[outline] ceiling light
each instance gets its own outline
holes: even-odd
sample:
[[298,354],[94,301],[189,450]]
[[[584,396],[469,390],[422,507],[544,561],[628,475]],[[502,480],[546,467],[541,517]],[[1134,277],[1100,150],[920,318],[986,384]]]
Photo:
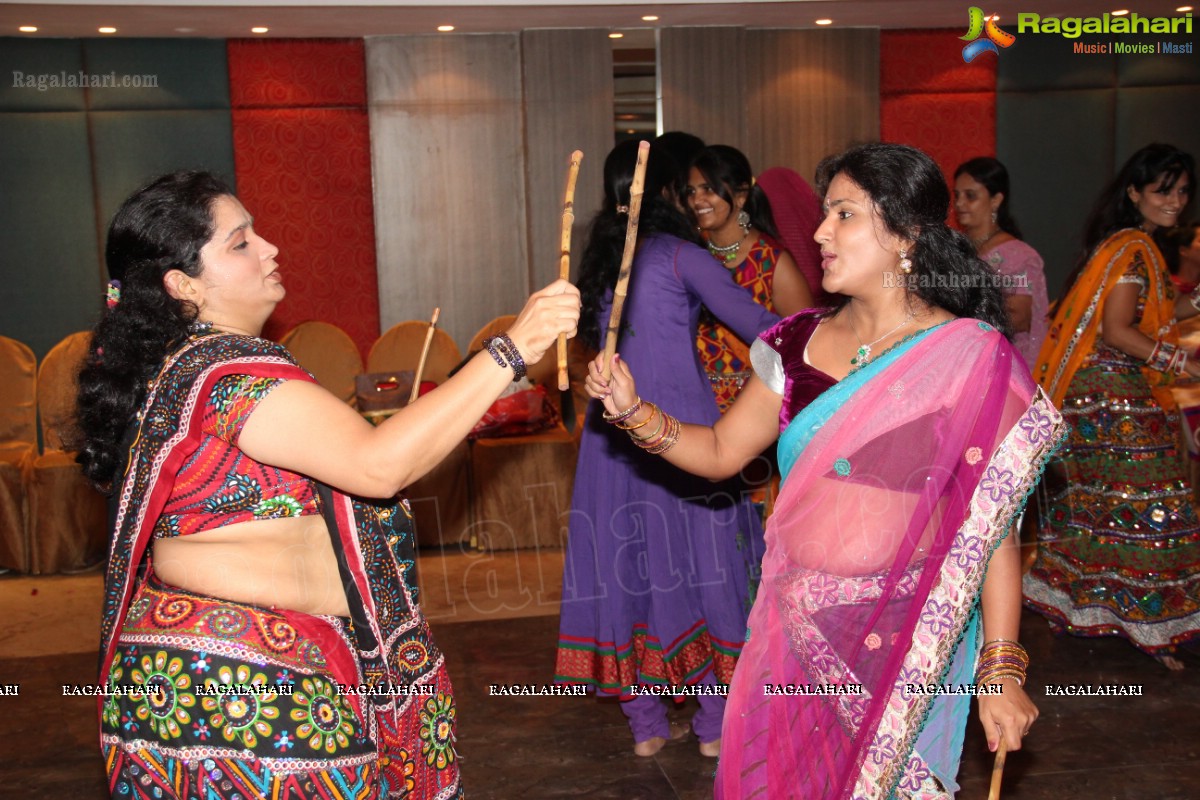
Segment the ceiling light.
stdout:
[[815,24],[824,26],[831,25],[833,21],[832,19],[825,18],[823,19],[819,19],[815,20]]
[[113,34],[117,32],[117,28],[113,27],[106,26],[98,28],[98,32],[102,34]]
[[655,15],[646,15],[641,17],[642,21],[651,22],[659,21],[659,16]]
[[450,32],[455,30],[455,26],[451,25],[439,25],[436,30],[440,32]]
[[257,34],[264,34],[270,31],[268,27],[261,26],[251,27],[251,32]]
[[612,32],[607,35],[611,39],[619,39],[624,37],[624,34],[619,32]]
[[635,129],[626,129],[626,133],[631,135],[636,133]]
[[24,33],[33,33],[38,31],[38,28],[35,26],[20,26],[18,30]]
[[1111,16],[1120,16],[1127,15],[1130,13],[1128,9],[1123,9],[1119,10],[1111,11]]
[[174,31],[181,33],[193,33],[196,29],[192,27],[177,27]]
[[999,21],[1000,17],[1000,15],[998,14],[994,14],[989,18],[993,21]]
[[1182,6],[1178,8],[1175,10],[1180,13],[1193,11],[1193,6]]

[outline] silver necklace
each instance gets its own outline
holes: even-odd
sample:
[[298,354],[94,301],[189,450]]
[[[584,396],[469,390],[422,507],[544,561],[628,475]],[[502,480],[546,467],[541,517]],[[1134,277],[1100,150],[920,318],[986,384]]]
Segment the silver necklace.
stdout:
[[850,361],[851,365],[856,366],[861,366],[867,364],[871,358],[872,347],[896,332],[909,322],[913,320],[914,316],[912,312],[909,312],[900,323],[890,330],[870,343],[864,344],[855,327],[852,320],[848,319],[851,328],[860,344],[855,356]]
[[742,241],[745,237],[744,236],[732,244],[725,246],[721,246],[715,245],[711,239],[707,243],[707,248],[713,256],[726,263],[730,262],[736,257]]

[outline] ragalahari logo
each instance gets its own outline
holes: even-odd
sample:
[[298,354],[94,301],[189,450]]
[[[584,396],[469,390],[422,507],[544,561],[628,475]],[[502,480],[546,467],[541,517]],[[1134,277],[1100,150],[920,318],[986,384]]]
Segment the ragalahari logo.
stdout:
[[969,7],[969,28],[967,34],[959,38],[970,43],[963,48],[964,62],[969,63],[982,53],[988,51],[999,54],[999,48],[1009,48],[1015,41],[1015,36],[1004,31],[997,25],[995,16],[985,16],[982,10],[978,7]]

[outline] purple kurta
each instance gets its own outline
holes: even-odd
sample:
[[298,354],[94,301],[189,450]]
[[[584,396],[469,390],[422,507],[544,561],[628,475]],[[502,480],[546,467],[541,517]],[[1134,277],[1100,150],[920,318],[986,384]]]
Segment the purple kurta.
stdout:
[[[633,684],[671,684],[728,682],[745,636],[745,625],[762,551],[762,530],[758,514],[736,483],[717,484],[692,476],[633,446],[627,434],[601,420],[602,404],[590,402],[576,475],[564,576],[556,682],[594,685],[600,693],[612,695]],[[713,425],[720,416],[694,345],[701,304],[747,342],[779,319],[734,283],[727,270],[702,249],[668,235],[643,238],[635,260],[618,351],[636,377],[640,395],[685,422]],[[602,331],[610,313],[607,305],[601,311]]]

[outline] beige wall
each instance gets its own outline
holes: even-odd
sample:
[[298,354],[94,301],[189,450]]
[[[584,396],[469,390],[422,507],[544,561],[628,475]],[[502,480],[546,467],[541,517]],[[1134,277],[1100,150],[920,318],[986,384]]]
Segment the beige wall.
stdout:
[[[586,151],[579,187],[581,227],[593,210],[600,179],[596,167],[612,144],[612,64],[610,44],[604,31],[568,30],[486,35],[387,37],[368,39],[366,49],[382,329],[408,319],[427,319],[435,305],[442,308],[439,324],[464,348],[477,329],[496,316],[518,312],[530,291],[552,280],[558,270],[558,232],[567,157],[575,148]],[[583,243],[581,232],[572,247],[577,254]]]
[[694,133],[710,143],[730,144],[744,151],[757,173],[773,166],[788,166],[810,180],[820,158],[860,141],[879,138],[879,31],[875,29],[823,30],[748,29],[721,27],[681,27],[662,30],[659,55],[664,130],[680,129]]
[[[612,45],[603,29],[529,30],[519,34],[384,37],[368,39],[366,49],[382,329],[408,319],[427,319],[434,306],[442,307],[441,324],[464,349],[476,330],[498,315],[518,312],[529,292],[557,275],[559,229],[567,158],[575,148],[585,152],[576,192],[573,261],[575,275],[588,224],[602,195],[602,163],[613,143]],[[879,135],[878,30],[814,31],[710,27],[663,29],[659,49],[664,129],[682,129],[744,150],[757,171],[787,165],[809,178],[821,156]]]

